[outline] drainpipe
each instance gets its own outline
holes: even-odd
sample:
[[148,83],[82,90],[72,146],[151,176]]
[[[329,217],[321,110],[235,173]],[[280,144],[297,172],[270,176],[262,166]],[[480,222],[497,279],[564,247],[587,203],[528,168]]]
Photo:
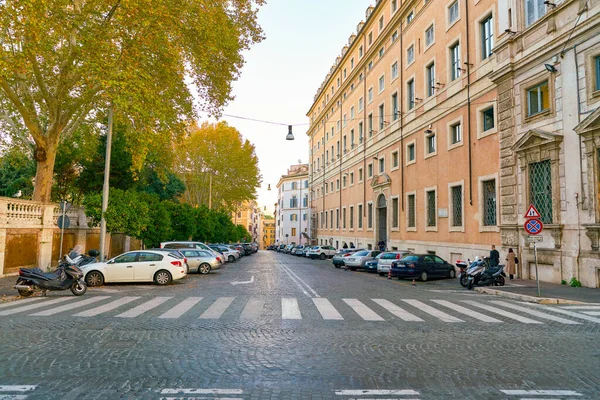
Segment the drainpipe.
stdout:
[[[400,41],[399,46],[399,72],[400,86],[399,107],[400,119],[399,123],[400,133],[400,150],[401,186],[400,190],[401,196],[401,209],[404,213],[404,176],[405,168],[404,157],[403,134],[403,119],[404,113],[402,112],[402,108],[404,104],[404,99],[403,92],[404,94],[403,71],[403,30],[402,32],[403,25],[403,21],[400,19],[399,32]],[[399,225],[400,227],[400,220]]]
[[[364,219],[366,216],[366,149],[367,133],[366,116],[367,96],[366,92],[367,70],[366,66],[363,63],[363,102],[364,100],[363,109],[364,132],[363,147],[363,208],[363,213],[361,226],[362,226],[364,230]],[[364,51],[363,56],[367,55],[366,54],[366,36],[364,32],[364,26],[363,28],[363,47]]]
[[[342,187],[341,183],[342,179],[342,166],[344,158],[341,154],[340,158],[339,169],[340,194],[339,192],[339,218],[342,219]],[[342,138],[342,134],[344,130],[343,121],[343,95],[340,95],[340,141]],[[337,223],[339,224],[338,233],[341,241],[341,233],[342,225],[338,219]],[[340,73],[340,79],[342,82],[342,76]]]
[[467,120],[468,148],[469,183],[469,203],[472,207],[473,203],[472,176],[472,151],[471,134],[472,136],[471,127],[471,115],[470,78],[470,70],[471,66],[469,54],[470,49],[469,38],[469,0],[465,0],[465,16],[466,38],[466,63],[465,61],[467,72],[467,114],[468,112]]

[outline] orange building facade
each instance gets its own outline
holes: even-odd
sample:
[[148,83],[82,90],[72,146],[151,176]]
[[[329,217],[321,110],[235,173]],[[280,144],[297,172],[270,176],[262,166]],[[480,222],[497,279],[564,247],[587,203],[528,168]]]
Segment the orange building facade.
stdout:
[[375,248],[382,239],[388,248],[436,253],[449,261],[488,254],[491,244],[500,244],[499,195],[500,169],[496,85],[488,78],[497,63],[492,52],[497,31],[496,2],[492,0],[415,0],[411,1],[381,0],[366,10],[366,20],[358,24],[320,88],[309,111],[310,179],[312,235],[318,243],[342,247],[344,243],[361,248]]

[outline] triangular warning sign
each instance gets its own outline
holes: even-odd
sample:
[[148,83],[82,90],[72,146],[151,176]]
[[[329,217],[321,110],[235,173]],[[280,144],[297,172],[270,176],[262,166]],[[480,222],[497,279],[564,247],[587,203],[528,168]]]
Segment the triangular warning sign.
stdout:
[[537,209],[531,204],[524,217],[527,219],[536,219],[541,218],[541,216]]

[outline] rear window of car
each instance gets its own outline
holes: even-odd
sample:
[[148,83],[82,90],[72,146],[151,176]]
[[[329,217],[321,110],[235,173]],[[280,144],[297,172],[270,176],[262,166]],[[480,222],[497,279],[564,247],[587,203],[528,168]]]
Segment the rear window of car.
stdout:
[[353,254],[355,256],[366,256],[370,253],[367,251],[360,251]]
[[198,252],[193,250],[182,250],[180,251],[184,256],[189,257],[198,257]]
[[419,256],[413,255],[408,255],[406,256],[399,261],[403,262],[401,261],[411,262],[415,262],[419,260]]
[[396,259],[397,255],[397,253],[383,253],[380,258],[381,259],[385,260]]
[[210,253],[206,251],[199,251],[197,252],[199,257],[211,257],[214,256]]
[[194,246],[193,244],[189,243],[169,243],[165,245],[164,248],[170,248],[174,249],[181,248],[193,248]]

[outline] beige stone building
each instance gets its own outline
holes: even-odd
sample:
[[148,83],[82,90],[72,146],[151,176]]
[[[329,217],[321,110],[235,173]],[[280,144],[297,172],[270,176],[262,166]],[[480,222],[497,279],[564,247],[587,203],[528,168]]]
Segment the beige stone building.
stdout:
[[246,201],[238,209],[238,210],[232,213],[232,220],[235,225],[240,225],[245,226],[252,238],[252,242],[260,244],[262,240],[262,228],[261,224],[262,214],[259,207],[255,201]]
[[261,245],[261,249],[265,249],[269,246],[275,244],[275,219],[273,218],[268,219],[263,217],[263,224]]
[[489,77],[497,65],[493,51],[498,33],[498,15],[497,0],[415,0],[411,1],[381,0],[366,10],[366,20],[358,24],[322,84],[309,111],[310,179],[313,235],[319,243],[342,247],[344,243],[358,247],[374,247],[383,239],[389,249],[408,249],[418,252],[434,252],[451,262],[457,259],[489,254],[490,244],[500,244],[500,219],[498,206],[500,169],[496,86]]
[[[500,224],[503,248],[518,248],[521,254],[520,275],[535,280],[534,253],[529,246],[524,228],[524,215],[530,204],[534,204],[541,214],[544,225],[543,242],[538,244],[538,268],[540,280],[555,282],[578,280],[585,286],[600,287],[600,258],[599,247],[600,225],[600,1],[568,0],[550,2],[499,0],[499,34],[494,49],[497,63],[490,77],[498,88],[498,106],[500,146],[500,204],[501,219]],[[534,7],[524,7],[524,3],[530,4]]]
[[278,193],[278,201],[275,209],[276,227],[275,239],[277,244],[305,244],[310,243],[311,236],[310,227],[310,213],[311,209],[309,203],[309,166],[306,164],[291,165],[286,174],[282,175],[276,186]]

